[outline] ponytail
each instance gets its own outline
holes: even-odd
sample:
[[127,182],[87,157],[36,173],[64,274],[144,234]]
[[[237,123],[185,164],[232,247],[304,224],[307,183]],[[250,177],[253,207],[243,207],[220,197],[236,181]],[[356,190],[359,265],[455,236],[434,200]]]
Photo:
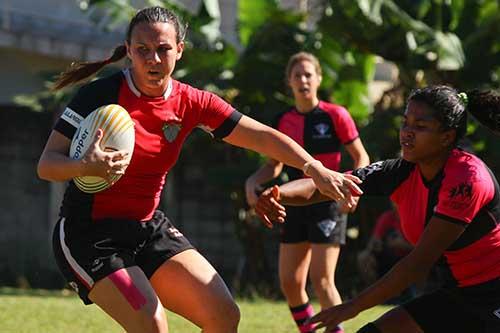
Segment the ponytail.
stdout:
[[112,55],[107,59],[99,61],[91,62],[75,62],[70,65],[70,67],[60,74],[58,76],[56,80],[51,89],[55,91],[63,88],[77,83],[83,81],[88,78],[100,71],[103,67],[109,64],[116,62],[120,60],[126,56],[126,47],[122,44],[115,48]]
[[500,96],[497,92],[490,90],[471,90],[466,93],[467,99],[466,110],[472,114],[481,124],[493,131],[496,135],[500,135]]

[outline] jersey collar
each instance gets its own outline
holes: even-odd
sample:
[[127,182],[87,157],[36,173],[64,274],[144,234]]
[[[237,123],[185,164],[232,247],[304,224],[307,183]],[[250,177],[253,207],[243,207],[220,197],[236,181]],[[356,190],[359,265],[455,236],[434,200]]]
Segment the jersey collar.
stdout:
[[[131,75],[129,68],[127,68],[122,70],[123,73],[126,79],[127,84],[129,88],[137,97],[141,97],[142,93],[138,90],[133,81]],[[172,83],[172,79],[169,79],[168,85],[163,97],[166,100],[170,95],[172,91],[173,87]]]

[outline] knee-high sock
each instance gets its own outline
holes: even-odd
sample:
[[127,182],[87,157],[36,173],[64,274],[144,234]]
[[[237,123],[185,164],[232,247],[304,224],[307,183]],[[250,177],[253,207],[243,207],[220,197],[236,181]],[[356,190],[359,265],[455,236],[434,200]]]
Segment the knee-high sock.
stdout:
[[304,324],[305,321],[313,316],[314,312],[314,311],[312,307],[309,302],[305,303],[305,304],[294,307],[290,307],[290,310],[292,314],[292,316],[297,325],[299,329],[299,332],[304,333],[311,333],[313,328],[313,324]]

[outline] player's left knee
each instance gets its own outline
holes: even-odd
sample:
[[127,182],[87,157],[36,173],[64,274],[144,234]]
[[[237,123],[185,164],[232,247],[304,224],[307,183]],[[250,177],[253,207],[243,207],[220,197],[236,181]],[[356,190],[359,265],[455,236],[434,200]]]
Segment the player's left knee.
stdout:
[[223,327],[219,328],[225,331],[229,331],[234,330],[235,332],[239,324],[241,316],[240,310],[236,303],[234,302],[229,302],[222,307],[221,308],[221,312],[220,314],[221,318],[220,323]]
[[325,290],[336,289],[334,281],[333,276],[316,275],[312,274],[311,277],[311,281],[315,290]]
[[233,302],[229,309],[227,313],[230,318],[230,321],[234,327],[237,327],[240,321],[241,315],[240,310],[236,303]]

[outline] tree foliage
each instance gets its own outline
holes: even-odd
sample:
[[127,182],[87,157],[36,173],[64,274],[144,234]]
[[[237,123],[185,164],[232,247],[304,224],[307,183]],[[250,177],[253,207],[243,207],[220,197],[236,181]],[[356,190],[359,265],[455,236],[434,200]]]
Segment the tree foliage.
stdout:
[[[380,139],[379,133],[394,133],[390,130],[397,122],[397,113],[392,116],[393,121],[385,122],[385,126],[379,123],[380,113],[389,110],[401,110],[404,99],[413,88],[430,84],[451,84],[459,90],[465,90],[476,87],[489,88],[499,88],[500,59],[499,18],[500,13],[498,1],[493,0],[475,1],[456,0],[452,1],[422,0],[404,0],[396,2],[388,0],[376,0],[338,1],[329,1],[330,9],[320,23],[320,29],[325,33],[337,36],[342,45],[351,45],[361,52],[379,55],[395,64],[399,70],[399,82],[395,90],[386,95],[394,101],[380,104],[379,109],[369,121],[375,139]],[[485,158],[494,153],[493,149],[487,150],[492,143],[492,137],[483,129],[472,124],[470,128],[471,137],[474,148]],[[376,155],[386,147],[375,148]],[[494,163],[493,168],[500,169],[498,163]]]

